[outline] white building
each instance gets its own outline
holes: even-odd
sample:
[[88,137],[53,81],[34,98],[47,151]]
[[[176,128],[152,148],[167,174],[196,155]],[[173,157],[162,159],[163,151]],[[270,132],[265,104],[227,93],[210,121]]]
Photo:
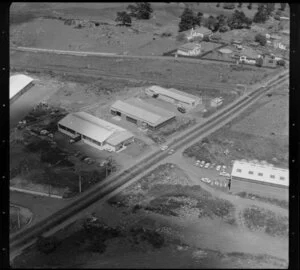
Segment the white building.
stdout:
[[202,101],[201,97],[199,97],[180,91],[176,89],[172,88],[167,89],[159,86],[154,85],[145,89],[145,93],[150,96],[155,96],[155,97],[174,104],[182,106],[194,107],[195,106],[202,103]]
[[287,169],[278,168],[273,166],[247,162],[238,161],[234,161],[232,169],[231,177],[238,179],[251,180],[260,183],[275,185],[286,187],[290,186],[289,185],[289,170]]
[[33,83],[34,79],[28,76],[21,74],[16,74],[18,75],[14,75],[10,76],[9,93],[10,103],[11,103],[16,100],[19,96],[26,92],[27,90],[33,86]]
[[71,138],[75,138],[79,136],[82,141],[100,150],[104,150],[119,151],[125,148],[127,144],[131,143],[134,139],[134,135],[125,129],[111,123],[98,118],[85,112],[79,112],[75,113],[71,113],[58,122],[58,130],[63,133],[71,137]]
[[191,40],[198,37],[203,38],[206,36],[209,37],[211,37],[213,33],[212,32],[212,31],[205,27],[201,27],[203,26],[195,28],[190,29],[192,30],[184,31],[185,35],[186,33],[186,37],[189,41]]
[[187,43],[185,44],[180,46],[177,50],[177,55],[190,56],[196,56],[201,54],[201,44],[195,43]]
[[110,110],[112,115],[118,116],[125,120],[130,122],[138,126],[146,127],[152,130],[155,130],[171,122],[176,119],[176,114],[172,112],[166,110],[159,107],[154,106],[143,101],[139,99],[132,98],[124,101],[118,100],[111,106]]

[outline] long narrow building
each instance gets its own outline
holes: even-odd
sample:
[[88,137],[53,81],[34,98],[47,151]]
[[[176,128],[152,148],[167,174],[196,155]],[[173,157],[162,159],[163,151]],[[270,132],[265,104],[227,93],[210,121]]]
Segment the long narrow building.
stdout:
[[231,178],[231,191],[235,193],[240,192],[255,193],[265,197],[271,197],[276,198],[287,199],[288,195],[289,181],[289,170],[268,165],[263,165],[256,163],[238,161],[234,161],[232,169]]
[[154,85],[145,89],[145,93],[150,96],[178,105],[180,105],[192,107],[197,106],[197,105],[202,103],[202,98],[173,88],[169,88],[169,89]]
[[10,76],[9,93],[10,104],[32,87],[34,83],[34,79],[30,77],[23,74],[16,74],[18,75],[14,75]]
[[169,123],[175,119],[176,115],[175,113],[171,112],[144,102],[142,100],[133,98],[125,101],[117,100],[111,107],[111,113],[139,126],[145,126],[151,130],[155,130]]
[[127,144],[131,143],[134,139],[134,135],[130,132],[125,129],[104,120],[98,118],[85,112],[79,112],[75,113],[71,113],[69,114],[58,122],[58,130],[63,133],[73,138],[80,138],[84,142],[100,150],[104,150],[119,151],[125,148]]

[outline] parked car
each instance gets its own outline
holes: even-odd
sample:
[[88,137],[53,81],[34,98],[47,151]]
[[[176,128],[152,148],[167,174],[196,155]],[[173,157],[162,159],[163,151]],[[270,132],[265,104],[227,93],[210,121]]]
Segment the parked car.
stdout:
[[163,151],[164,151],[168,149],[168,146],[166,145],[164,145],[159,148]]
[[227,168],[224,164],[222,167],[223,171],[224,170]]
[[221,165],[218,165],[216,168],[217,171],[220,171],[221,167]]
[[49,131],[45,130],[41,130],[40,132],[40,136],[41,135],[45,136],[49,134]]
[[216,166],[215,162],[214,164],[213,162],[210,167],[212,169]]
[[205,161],[201,161],[201,164],[204,165],[205,165],[206,162]]
[[177,107],[177,110],[182,113],[186,113],[186,109],[183,107]]
[[168,153],[170,155],[174,153],[176,151],[174,149],[170,149]]
[[210,163],[206,163],[204,167],[204,168],[208,169],[210,167]]
[[230,177],[230,174],[226,172],[220,172],[219,175],[221,176]]

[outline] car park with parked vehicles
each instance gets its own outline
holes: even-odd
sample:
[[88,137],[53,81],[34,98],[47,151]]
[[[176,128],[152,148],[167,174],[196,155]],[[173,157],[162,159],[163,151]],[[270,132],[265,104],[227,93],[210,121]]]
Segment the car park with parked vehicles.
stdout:
[[210,167],[210,163],[206,163],[204,167],[204,168],[208,169]]

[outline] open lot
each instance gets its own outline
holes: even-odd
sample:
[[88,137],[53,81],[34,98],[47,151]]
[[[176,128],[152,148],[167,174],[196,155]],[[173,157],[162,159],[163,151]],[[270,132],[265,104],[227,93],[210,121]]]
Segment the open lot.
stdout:
[[[81,175],[81,187],[83,192],[92,185],[106,177],[106,173],[105,168],[100,168],[95,165],[86,165],[83,161],[84,156],[79,156],[75,157],[75,153],[57,144],[55,134],[57,130],[57,123],[66,113],[66,111],[47,105],[38,105],[25,117],[26,121],[26,128],[20,129],[15,128],[11,130],[10,143],[10,173],[11,178],[10,182],[11,186],[40,192],[68,197],[73,195],[79,192],[79,175]],[[41,130],[47,130],[53,137],[39,135]],[[77,171],[73,171],[76,166]],[[86,172],[86,167],[89,167]]]
[[265,160],[279,167],[288,167],[288,101],[288,85],[274,89],[270,94],[264,97],[253,106],[240,115],[234,123],[227,125],[210,136],[193,146],[185,150],[184,154],[189,157],[193,157],[200,160],[207,160],[207,162],[214,162],[221,164],[230,165],[231,160],[239,159],[254,160]]
[[[236,209],[229,201],[217,198],[200,186],[195,186],[187,174],[174,164],[166,164],[157,168],[138,182],[129,187],[123,192],[105,203],[100,204],[94,207],[92,214],[97,220],[93,222],[86,220],[79,220],[54,235],[54,248],[46,254],[35,246],[27,249],[13,261],[13,267],[60,267],[114,268],[133,267],[142,268],[146,267],[187,268],[240,268],[246,265],[250,268],[265,267],[271,267],[282,268],[287,267],[287,259],[284,254],[286,240],[278,239],[276,235],[269,238],[266,233],[254,231],[240,231],[239,225],[234,222]],[[266,248],[266,244],[271,243],[271,248]],[[243,243],[248,239],[247,246]]]
[[[62,69],[68,72],[73,72],[79,75],[84,75],[82,72],[86,69],[86,75],[91,74],[98,78],[102,75],[109,77],[111,76],[116,77],[120,76],[124,78],[146,81],[154,81],[162,86],[176,88],[179,84],[182,90],[193,88],[198,90],[196,92],[206,91],[214,89],[222,90],[226,92],[230,89],[234,89],[237,83],[242,83],[250,85],[262,80],[269,76],[279,73],[281,69],[261,69],[249,66],[244,70],[236,70],[235,65],[214,63],[189,62],[177,60],[163,59],[164,58],[155,59],[149,58],[145,59],[137,58],[120,58],[96,56],[81,56],[63,55],[51,54],[50,58],[48,53],[39,53],[15,51],[11,53],[10,59],[12,68],[16,65],[18,69],[34,68],[38,72],[44,72],[43,69],[47,67],[54,71]],[[199,74],[201,74],[201,78],[199,81]],[[226,80],[223,79],[226,75]]]

